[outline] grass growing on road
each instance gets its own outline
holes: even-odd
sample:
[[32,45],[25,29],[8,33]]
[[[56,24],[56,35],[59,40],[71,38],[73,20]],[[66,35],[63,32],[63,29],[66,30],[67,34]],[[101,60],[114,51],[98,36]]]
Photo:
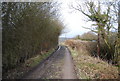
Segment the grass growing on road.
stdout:
[[[71,41],[66,41],[65,43],[69,48],[71,52],[75,65],[75,69],[77,73],[78,78],[81,79],[113,79],[118,78],[118,67],[113,66],[112,64],[108,64],[107,62],[100,59],[96,57],[92,57],[90,53],[91,53],[90,50],[92,50],[88,47],[91,47],[93,49],[92,45],[87,45],[89,46],[85,45],[91,42],[85,42],[74,40],[69,40]],[[89,48],[89,52],[88,50]]]

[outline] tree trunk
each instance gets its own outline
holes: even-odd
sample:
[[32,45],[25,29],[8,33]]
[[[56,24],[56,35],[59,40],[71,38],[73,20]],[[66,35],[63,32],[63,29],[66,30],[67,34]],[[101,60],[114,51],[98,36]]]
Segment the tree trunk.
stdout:
[[117,44],[117,48],[118,52],[117,50],[118,54],[117,52],[118,56],[118,60],[119,58],[118,63],[120,66],[120,2],[119,0],[118,6],[119,10],[118,11],[118,37]]
[[119,0],[118,6],[119,10],[118,8],[118,38],[120,38],[120,2]]
[[97,43],[98,41],[97,46],[97,54],[100,58],[100,33],[98,31],[98,38]]
[[120,1],[118,4],[118,36],[116,40],[115,49],[114,59],[114,63],[116,63],[117,62],[120,67]]

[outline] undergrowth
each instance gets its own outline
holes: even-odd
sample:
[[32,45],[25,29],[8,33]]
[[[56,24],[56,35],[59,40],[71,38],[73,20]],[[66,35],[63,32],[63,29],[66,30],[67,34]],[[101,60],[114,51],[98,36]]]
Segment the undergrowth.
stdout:
[[41,54],[36,55],[36,56],[25,61],[26,62],[22,64],[16,68],[8,71],[5,75],[5,76],[2,77],[5,79],[18,79],[22,77],[20,76],[24,76],[23,75],[34,67],[36,66],[46,58],[49,56],[51,56],[49,55],[53,53],[52,52],[56,50],[52,49],[47,52],[44,52]]
[[[117,79],[118,77],[118,67],[111,65],[113,64],[108,64],[108,62],[106,61],[101,60],[100,58],[91,56],[93,54],[91,54],[93,49],[92,45],[92,42],[91,45],[87,46],[86,44],[90,43],[91,42],[86,42],[74,40],[69,40],[65,42],[65,46],[66,44],[69,48],[71,52],[71,56],[72,55],[75,66],[75,69],[77,73],[78,78],[81,79]],[[88,48],[91,47],[92,49]]]

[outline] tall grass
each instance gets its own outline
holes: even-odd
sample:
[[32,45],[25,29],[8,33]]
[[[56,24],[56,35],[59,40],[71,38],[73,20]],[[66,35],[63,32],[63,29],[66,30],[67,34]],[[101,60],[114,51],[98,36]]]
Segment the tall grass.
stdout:
[[109,64],[105,59],[104,62],[101,58],[95,57],[97,53],[96,52],[97,47],[96,42],[81,41],[79,40],[68,40],[65,42],[65,46],[66,45],[70,48],[72,55],[75,65],[75,69],[77,73],[79,79],[114,79],[118,78],[118,67],[116,67],[111,64]]

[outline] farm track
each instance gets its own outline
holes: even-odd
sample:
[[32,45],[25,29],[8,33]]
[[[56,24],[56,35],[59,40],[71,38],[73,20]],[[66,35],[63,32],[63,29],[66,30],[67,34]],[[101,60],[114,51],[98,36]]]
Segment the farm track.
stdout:
[[75,79],[77,78],[76,75],[74,68],[74,66],[72,58],[68,48],[64,46],[59,46],[59,47],[50,57],[45,60],[32,70],[30,72],[26,73],[26,75],[21,79]]

